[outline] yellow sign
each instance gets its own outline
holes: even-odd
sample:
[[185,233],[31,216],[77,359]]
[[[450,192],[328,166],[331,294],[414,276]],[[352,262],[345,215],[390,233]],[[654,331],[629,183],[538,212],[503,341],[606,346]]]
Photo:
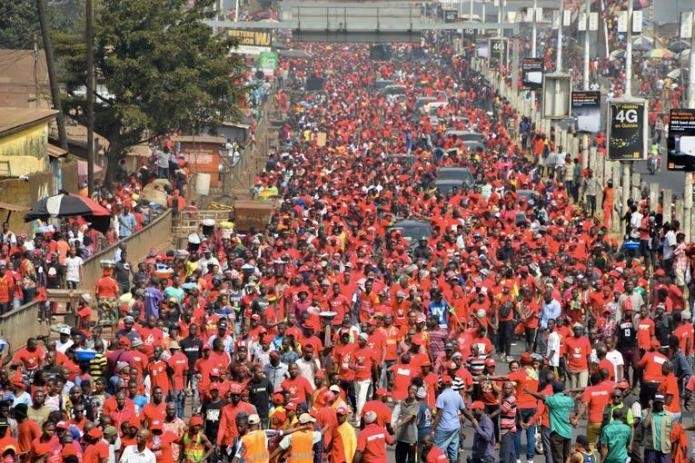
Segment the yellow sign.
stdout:
[[30,173],[46,171],[48,167],[47,146],[48,148],[48,126],[46,122],[25,129],[7,136],[0,138],[0,161],[9,163],[9,175],[14,176],[28,175]]
[[239,45],[246,46],[257,46],[270,47],[272,43],[271,31],[254,30],[229,29],[228,32],[229,36],[238,39]]

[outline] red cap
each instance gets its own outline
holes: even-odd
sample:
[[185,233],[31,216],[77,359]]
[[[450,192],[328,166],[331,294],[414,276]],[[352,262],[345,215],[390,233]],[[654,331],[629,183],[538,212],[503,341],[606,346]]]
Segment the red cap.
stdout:
[[[61,456],[63,459],[72,456],[79,457],[77,450],[74,444],[70,443],[71,444],[66,444],[63,448],[61,452]],[[87,434],[91,436],[91,431]],[[43,452],[40,453],[43,455]]]
[[485,366],[496,366],[496,362],[494,358],[490,357],[485,360]]
[[520,359],[520,363],[526,365],[532,364],[533,363],[533,359],[532,358],[531,353],[527,352],[523,352],[521,355]]
[[453,379],[448,375],[443,375],[441,379],[443,384],[451,384],[453,383]]
[[191,417],[189,423],[190,426],[202,426],[204,422],[202,417],[198,415],[195,415]]
[[96,428],[92,428],[88,433],[88,436],[95,439],[99,439],[103,437],[103,433],[102,432],[99,428],[95,427]]
[[161,421],[159,420],[152,420],[150,424],[150,430],[154,431],[156,430],[160,430],[160,432],[163,428],[163,425]]
[[485,409],[485,405],[484,404],[482,401],[475,401],[471,403],[469,407],[470,410],[483,410]]
[[242,386],[239,384],[232,384],[229,389],[230,394],[242,394],[243,390]]

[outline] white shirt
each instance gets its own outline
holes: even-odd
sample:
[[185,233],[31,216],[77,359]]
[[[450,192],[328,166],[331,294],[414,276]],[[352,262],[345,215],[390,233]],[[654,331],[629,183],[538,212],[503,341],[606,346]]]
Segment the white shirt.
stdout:
[[120,461],[122,463],[156,463],[156,458],[153,452],[146,447],[143,452],[140,452],[137,445],[130,445],[125,448],[121,456]]
[[[560,343],[561,339],[560,335],[557,331],[553,331],[548,335],[547,350],[546,357],[548,357],[549,365],[555,367],[559,367],[560,363],[559,361],[560,357]],[[549,354],[553,353],[552,358]]]
[[66,280],[74,282],[80,282],[80,272],[79,274],[80,267],[83,263],[83,259],[78,256],[73,257],[67,257],[65,262],[66,264]]
[[666,260],[672,258],[673,254],[673,249],[676,245],[676,234],[673,230],[669,230],[664,236],[663,247],[663,259]]
[[59,338],[56,342],[56,350],[64,354],[68,349],[74,345],[74,341],[70,338],[64,343],[62,343]]
[[618,366],[624,365],[624,360],[622,355],[618,350],[613,350],[606,353],[606,359],[610,361],[614,368],[614,373],[615,381],[618,382],[624,378],[618,376]]
[[311,385],[313,389],[316,389],[314,378],[315,372],[321,369],[320,363],[318,359],[314,358],[308,361],[301,357],[295,361],[295,362],[300,372],[300,376],[304,376]]

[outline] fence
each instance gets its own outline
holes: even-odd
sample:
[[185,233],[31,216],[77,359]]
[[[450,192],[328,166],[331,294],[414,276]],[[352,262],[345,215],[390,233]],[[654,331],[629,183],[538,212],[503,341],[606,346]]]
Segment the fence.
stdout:
[[[598,153],[595,147],[589,145],[588,136],[579,136],[555,125],[555,137],[557,144],[565,147],[568,154],[581,160],[583,168],[591,168],[600,185],[604,186],[611,178],[615,191],[610,233],[618,234],[622,232],[620,219],[627,210],[628,198],[639,202],[643,192],[648,192],[650,210],[662,210],[664,222],[678,220],[681,225],[680,229],[686,236],[686,243],[695,237],[695,221],[693,205],[693,186],[691,174],[685,174],[684,191],[678,192],[668,189],[661,189],[658,183],[644,181],[639,173],[632,171],[630,164],[613,161]],[[547,135],[551,133],[552,121],[543,117],[540,111],[502,76],[495,70],[487,68],[481,60],[474,60],[474,67],[502,97],[506,98],[519,114],[528,117],[538,130]],[[602,211],[602,196],[597,195],[597,211]]]
[[113,258],[112,257],[119,244],[126,243],[129,261],[134,262],[139,262],[143,260],[152,249],[158,250],[171,243],[172,215],[171,210],[167,210],[140,231],[92,256],[85,261],[82,267],[83,273],[83,279],[79,288],[89,292],[93,291],[97,281],[102,276],[102,270],[100,264],[101,260]]

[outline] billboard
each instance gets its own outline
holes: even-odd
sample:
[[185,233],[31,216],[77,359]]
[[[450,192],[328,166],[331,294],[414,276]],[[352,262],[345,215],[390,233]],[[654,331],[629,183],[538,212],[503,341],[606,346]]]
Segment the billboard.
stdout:
[[646,159],[648,138],[647,129],[647,101],[640,99],[633,100],[610,100],[608,106],[608,155],[611,160],[629,161]]
[[695,109],[672,109],[670,112],[670,119],[668,136],[667,141],[667,166],[668,170],[688,171],[688,172],[695,171]]
[[259,55],[263,52],[267,52],[271,50],[272,42],[272,34],[270,30],[255,30],[233,29],[228,29],[227,32],[229,36],[237,40],[238,44],[238,47],[232,49],[232,53],[236,53],[254,55]]
[[496,68],[500,66],[505,67],[508,61],[508,43],[506,38],[490,38],[489,41],[489,53],[488,66],[491,68]]
[[522,82],[524,87],[535,90],[542,88],[543,80],[544,62],[543,58],[524,58],[521,63],[522,75]]
[[573,91],[571,101],[571,114],[576,120],[576,127],[577,131],[581,132],[598,133],[601,129],[601,93],[598,91]]

